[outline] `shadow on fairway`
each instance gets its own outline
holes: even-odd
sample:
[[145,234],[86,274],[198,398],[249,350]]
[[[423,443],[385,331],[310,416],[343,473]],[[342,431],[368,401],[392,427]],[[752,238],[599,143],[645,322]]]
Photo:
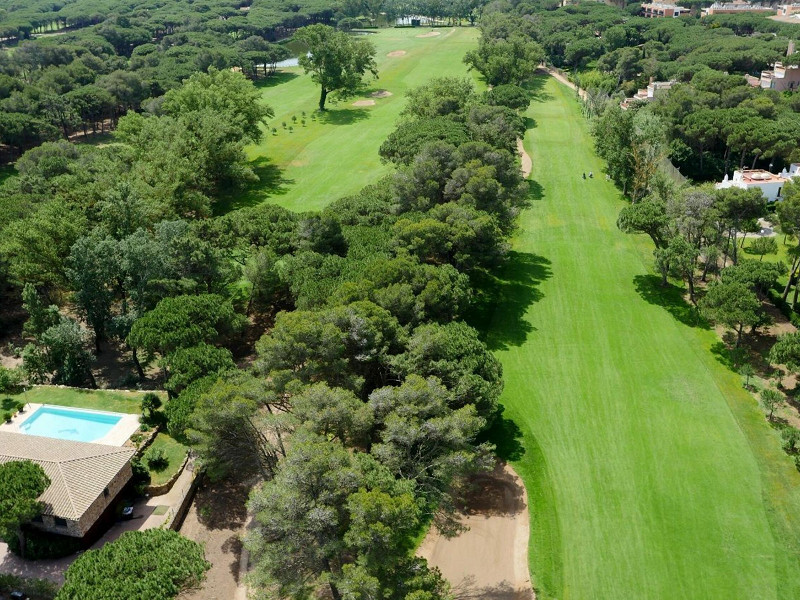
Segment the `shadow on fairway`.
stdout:
[[537,75],[527,82],[523,87],[530,92],[532,102],[545,102],[553,99],[552,95],[544,91],[544,88],[550,76],[544,71],[539,71]]
[[298,73],[282,71],[279,71],[274,74],[264,79],[259,79],[254,82],[255,87],[260,89],[263,88],[269,88],[286,83],[298,77]]
[[544,296],[536,286],[552,276],[549,259],[530,253],[511,251],[508,255],[506,262],[496,273],[484,273],[473,275],[475,298],[465,319],[481,333],[484,340],[490,350],[500,350],[523,344],[534,328],[525,318],[528,308]]
[[491,426],[482,432],[479,437],[479,442],[491,442],[496,448],[495,453],[499,458],[505,461],[517,461],[521,459],[525,453],[525,449],[522,443],[522,432],[518,425],[512,420],[503,416],[504,406],[499,406],[501,413],[494,420]]
[[677,320],[687,326],[705,329],[710,329],[709,325],[696,308],[687,303],[683,296],[684,290],[677,286],[670,284],[663,286],[660,277],[655,275],[636,275],[633,280],[636,291],[646,302],[663,307],[668,312]]
[[348,109],[339,109],[327,110],[318,114],[318,119],[321,123],[337,125],[346,125],[362,121],[370,117],[370,111],[365,109],[346,108]]
[[541,200],[544,196],[544,190],[542,186],[536,181],[529,178],[527,181],[529,188],[528,196],[531,201],[536,201]]
[[287,193],[294,180],[285,178],[281,169],[264,157],[260,157],[250,163],[250,166],[259,179],[243,188],[234,188],[226,190],[220,194],[220,198],[214,208],[214,215],[219,216],[240,208],[255,206],[263,202],[269,197]]

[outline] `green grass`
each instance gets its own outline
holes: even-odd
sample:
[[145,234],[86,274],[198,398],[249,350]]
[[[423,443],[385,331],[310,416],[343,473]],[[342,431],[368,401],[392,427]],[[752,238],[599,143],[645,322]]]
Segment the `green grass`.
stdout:
[[[699,327],[675,290],[663,292],[651,272],[652,248],[646,237],[621,234],[614,225],[622,202],[612,184],[605,181],[573,92],[553,80],[538,79],[539,93],[528,114],[538,125],[527,133],[525,143],[533,159],[532,208],[523,212],[510,263],[486,292],[488,300],[474,318],[504,365],[506,385],[502,400],[507,412],[499,426],[502,453],[511,456],[529,491],[531,518],[530,563],[539,598],[577,599],[800,598],[800,476],[780,447],[778,433],[770,428],[753,398],[742,389],[740,376],[726,369],[711,350],[719,344],[713,331]],[[581,171],[594,171],[595,179],[582,180]]]
[[[287,69],[262,84],[264,101],[274,109],[275,115],[268,125],[279,129],[276,136],[268,132],[259,146],[248,148],[248,154],[261,181],[249,190],[232,192],[219,203],[215,210],[220,214],[267,200],[295,211],[317,210],[342,197],[356,193],[390,171],[390,166],[382,163],[378,154],[379,146],[393,130],[405,102],[404,95],[409,88],[415,87],[434,77],[466,75],[468,70],[462,62],[463,55],[477,43],[478,31],[472,27],[436,29],[442,35],[428,38],[417,38],[428,29],[385,29],[367,38],[376,45],[379,79],[372,81],[361,96],[329,105],[329,109],[313,122],[310,117],[317,107],[319,89],[300,68]],[[355,107],[352,102],[369,98],[370,92],[385,89],[394,95],[384,98],[375,98],[375,106]],[[407,51],[403,57],[388,57],[387,53],[398,50]],[[306,127],[301,124],[303,110],[306,114]],[[287,130],[282,129],[281,122],[287,122]],[[297,117],[296,124],[291,121],[292,115]]]
[[158,471],[151,470],[151,485],[160,485],[166,483],[178,470],[182,464],[188,451],[187,447],[181,444],[165,433],[160,432],[150,446],[145,452],[145,459],[150,451],[156,449],[160,449],[164,451],[168,464],[165,469]]
[[18,395],[12,395],[11,397],[27,402],[100,410],[125,413],[137,414],[141,412],[141,400],[145,392],[129,391],[86,390],[71,388],[61,388],[53,386],[36,386]]

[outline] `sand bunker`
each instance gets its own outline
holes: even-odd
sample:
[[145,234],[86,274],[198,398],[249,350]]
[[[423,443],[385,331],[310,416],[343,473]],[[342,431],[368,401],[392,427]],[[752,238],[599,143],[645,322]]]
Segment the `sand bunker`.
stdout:
[[370,96],[374,98],[382,98],[389,97],[393,95],[393,93],[387,90],[378,90],[376,91],[371,93]]
[[461,522],[469,528],[455,538],[444,538],[433,526],[418,549],[417,555],[425,558],[431,567],[438,567],[458,592],[458,597],[486,600],[534,600],[535,596],[531,585],[528,564],[529,521],[526,492],[522,482],[510,466],[498,465],[492,473],[481,475],[475,478],[476,488],[470,496],[466,510],[462,511]]
[[403,50],[395,50],[397,51],[392,51],[387,54],[387,57],[397,57],[404,56],[407,52]]
[[435,37],[441,35],[441,33],[437,31],[432,31],[424,34],[420,34],[415,37],[419,38],[426,38]]
[[525,180],[530,176],[532,169],[532,159],[525,150],[522,139],[517,138],[517,149],[521,159],[521,166],[523,177]]
[[368,106],[372,106],[376,104],[375,100],[370,99],[368,100],[360,100],[355,102],[354,101],[352,105],[357,107]]

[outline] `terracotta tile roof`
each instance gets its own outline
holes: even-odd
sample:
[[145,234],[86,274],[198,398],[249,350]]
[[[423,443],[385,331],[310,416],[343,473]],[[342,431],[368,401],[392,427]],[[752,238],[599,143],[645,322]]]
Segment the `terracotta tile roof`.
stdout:
[[45,504],[44,514],[72,520],[78,520],[129,461],[135,452],[132,448],[96,444],[6,432],[0,432],[0,463],[22,460],[29,460],[40,465],[51,480],[51,484],[40,498]]

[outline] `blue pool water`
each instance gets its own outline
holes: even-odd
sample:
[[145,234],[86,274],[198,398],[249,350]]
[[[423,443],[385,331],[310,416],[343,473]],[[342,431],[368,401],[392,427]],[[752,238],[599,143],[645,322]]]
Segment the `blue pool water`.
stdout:
[[75,441],[90,442],[95,441],[107,435],[110,431],[120,420],[123,416],[114,413],[87,411],[66,408],[47,406],[43,406],[38,409],[19,426],[20,432],[27,434]]

